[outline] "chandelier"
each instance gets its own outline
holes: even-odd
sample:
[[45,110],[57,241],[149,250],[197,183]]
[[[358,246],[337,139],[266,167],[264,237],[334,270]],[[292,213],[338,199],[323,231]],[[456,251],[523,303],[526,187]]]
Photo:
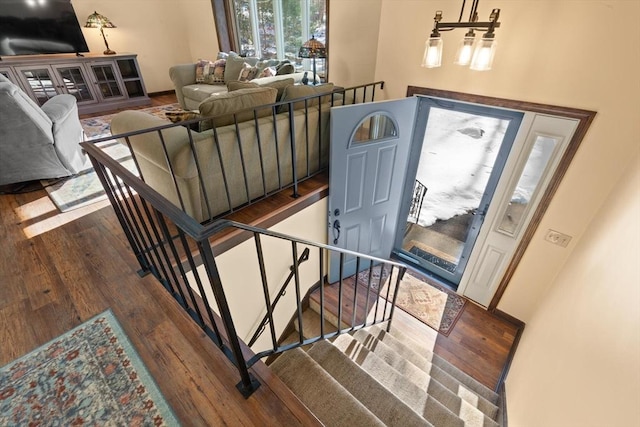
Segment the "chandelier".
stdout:
[[[500,9],[493,9],[487,22],[478,22],[478,16],[477,11],[479,0],[473,0],[468,22],[462,22],[466,0],[463,1],[458,22],[442,22],[443,15],[441,10],[436,11],[434,19],[434,27],[429,38],[425,43],[425,49],[421,65],[426,68],[441,67],[443,43],[440,32],[449,31],[459,28],[469,29],[460,44],[456,55],[455,64],[466,66],[469,65],[472,70],[484,71],[491,69],[496,47],[494,29],[500,27],[499,19]],[[475,42],[475,30],[486,30],[481,39]]]

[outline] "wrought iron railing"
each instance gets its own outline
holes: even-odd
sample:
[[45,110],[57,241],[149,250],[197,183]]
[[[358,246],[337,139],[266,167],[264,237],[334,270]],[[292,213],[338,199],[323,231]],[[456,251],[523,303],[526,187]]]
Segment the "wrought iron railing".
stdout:
[[[197,222],[92,143],[82,143],[100,179],[140,266],[139,274],[153,274],[197,324],[236,366],[240,376],[237,388],[247,397],[260,385],[248,369],[261,358],[377,323],[387,322],[389,327],[392,319],[397,289],[406,267],[402,264],[366,256],[349,251],[226,220],[220,220],[204,225]],[[286,282],[295,289],[295,302],[290,309],[299,324],[299,330],[303,331],[302,303],[304,282],[324,284],[327,270],[326,263],[331,254],[336,252],[342,269],[346,258],[356,257],[357,269],[370,268],[369,280],[363,289],[367,296],[366,313],[372,309],[373,314],[361,322],[347,322],[335,332],[327,333],[322,326],[318,336],[306,338],[300,333],[295,342],[284,345],[278,343],[279,331],[274,321],[274,313],[281,301],[271,295],[283,293],[268,278],[267,269],[291,270],[291,279]],[[219,262],[210,241],[220,232],[229,228],[247,233],[256,245],[254,255],[243,260],[243,269],[249,269],[252,264],[259,273],[258,283],[243,280],[236,283],[223,283]],[[255,353],[245,346],[236,326],[243,315],[266,320],[258,323],[257,328],[268,327],[270,341],[264,350]],[[267,265],[265,258],[265,239],[274,239],[289,247],[290,257],[276,265]],[[238,291],[240,285],[243,296],[259,295],[261,309],[256,313],[248,313],[244,308],[245,300],[238,310],[238,301],[230,301],[229,292]],[[382,271],[390,271],[393,279],[381,293],[382,285],[372,286],[371,277],[374,266]],[[342,297],[345,278],[342,273],[338,284],[342,304],[356,304],[358,286],[352,297]],[[324,286],[320,286],[320,314],[323,326],[327,316],[324,300]],[[306,259],[313,259],[315,272],[302,271],[301,264]]]
[[329,108],[335,106],[375,101],[376,88],[383,88],[384,81],[347,88],[336,88],[331,92],[271,104],[216,117],[197,118],[175,124],[169,124],[136,130],[145,125],[136,123],[138,113],[126,112],[131,116],[122,120],[116,115],[111,126],[123,135],[113,135],[130,148],[139,177],[200,222],[210,222],[270,196],[284,189],[291,188],[293,197],[299,197],[299,183],[327,170],[329,158]]
[[[260,385],[248,370],[262,358],[373,324],[385,322],[390,327],[399,283],[405,270],[404,265],[218,218],[221,214],[200,222],[186,213],[184,204],[170,200],[145,181],[134,149],[132,155],[136,168],[128,168],[101,149],[99,144],[103,139],[82,143],[107,194],[140,267],[139,274],[153,274],[197,324],[235,365],[240,375],[239,390],[247,397]],[[211,243],[218,234],[231,229],[244,234],[253,241],[255,249],[243,255],[243,269],[252,277],[232,282],[223,280],[222,267]],[[338,330],[328,333],[324,327],[328,316],[324,293],[328,260],[339,264],[338,296]],[[304,321],[302,313],[304,291],[320,284],[320,333],[311,337],[303,337]],[[321,95],[330,98],[331,105],[372,101],[377,87],[381,82]],[[172,165],[171,155],[164,138],[164,132],[179,125],[172,124],[115,136],[123,139],[131,149],[131,138],[146,133],[156,133],[158,140],[156,149],[163,154],[171,171]],[[345,267],[346,260],[355,261],[356,271],[369,270],[362,285],[355,284],[353,293],[347,296],[343,290],[348,279]],[[283,312],[286,323],[292,318],[297,321],[300,333],[294,342],[281,345],[279,339],[284,329],[281,321]],[[301,180],[293,167],[291,184],[277,186],[279,190],[293,187],[293,196],[297,195],[297,184]],[[195,140],[189,126],[199,121],[184,122],[197,165],[198,159]],[[288,102],[290,122],[292,122],[293,102],[304,102],[306,107],[319,97],[309,97]],[[265,241],[275,241],[287,249],[268,252],[265,248]],[[378,269],[380,278],[390,271],[388,282],[383,289],[382,280],[372,281],[373,269]],[[355,308],[351,320],[343,320],[342,311],[347,303]],[[365,298],[364,317],[356,318],[358,298]],[[225,213],[262,199],[273,193],[265,192],[262,196],[235,207]],[[273,277],[281,277],[288,274],[283,286],[279,287]],[[290,254],[274,260],[271,253]],[[282,297],[292,288],[293,300]],[[174,176],[173,181],[179,194],[179,187]],[[247,295],[258,295],[247,301]],[[309,114],[309,108],[304,108],[304,115]],[[310,176],[309,169],[301,178]],[[243,340],[254,346],[250,349]],[[239,124],[234,116],[236,130]]]

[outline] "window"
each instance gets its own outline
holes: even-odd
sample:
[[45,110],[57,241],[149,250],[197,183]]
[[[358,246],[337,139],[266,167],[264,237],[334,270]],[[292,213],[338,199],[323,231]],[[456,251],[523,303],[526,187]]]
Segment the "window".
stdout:
[[231,35],[240,54],[244,56],[255,56],[261,58],[269,58],[288,59],[301,65],[301,61],[298,57],[299,50],[303,43],[313,36],[326,45],[326,30],[327,0],[230,0],[232,5],[231,18],[236,20],[229,28],[235,28],[236,35]]

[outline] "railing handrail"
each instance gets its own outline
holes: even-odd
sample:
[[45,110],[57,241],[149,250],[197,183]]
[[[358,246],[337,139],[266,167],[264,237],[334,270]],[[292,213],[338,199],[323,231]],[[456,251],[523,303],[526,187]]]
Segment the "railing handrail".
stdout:
[[[237,368],[241,378],[238,388],[246,397],[259,385],[247,369],[260,358],[368,325],[370,295],[376,300],[372,324],[384,322],[390,327],[400,280],[408,267],[402,263],[360,253],[225,219],[219,219],[206,224],[201,224],[113,158],[105,153],[93,141],[82,143],[108,196],[141,267],[141,272],[152,272],[195,321],[232,361]],[[212,236],[229,228],[252,234],[256,245],[256,255],[260,269],[264,302],[271,334],[272,348],[246,358],[234,322],[210,242]],[[300,261],[298,246],[315,249],[318,253],[320,283],[324,284],[326,276],[325,259],[331,251],[338,254],[340,271],[339,282],[339,301],[342,301],[343,267],[347,257],[356,257],[355,272],[369,268],[366,296],[365,321],[356,325],[356,312],[354,311],[351,327],[344,330],[341,326],[342,306],[338,307],[338,332],[324,332],[324,289],[321,285],[320,301],[322,316],[320,335],[306,339],[302,336],[302,309]],[[295,312],[300,328],[298,343],[284,345],[277,344],[273,319],[273,311],[278,301],[271,303],[271,288],[267,280],[261,240],[264,236],[285,241],[291,246],[293,282],[296,293],[296,308]],[[204,279],[206,279],[219,310],[218,321],[212,311]],[[373,268],[381,268],[376,291],[372,286]],[[353,306],[357,306],[359,284],[356,278],[353,295]],[[389,280],[385,296],[381,294],[382,280],[386,273]],[[185,258],[195,282],[188,278],[182,262]],[[217,325],[219,320],[223,324],[228,349]],[[378,306],[380,298],[384,299],[382,315],[378,320]],[[202,278],[197,263],[205,266],[205,274]],[[196,242],[195,250],[189,243],[188,238]],[[177,124],[166,124],[161,129],[169,128]],[[395,283],[390,283],[396,269]],[[386,312],[389,302],[392,308]]]

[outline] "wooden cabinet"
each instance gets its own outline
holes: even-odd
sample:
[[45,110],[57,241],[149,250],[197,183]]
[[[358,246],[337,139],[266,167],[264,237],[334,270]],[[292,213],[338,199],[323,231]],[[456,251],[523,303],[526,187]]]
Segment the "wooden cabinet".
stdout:
[[4,58],[0,66],[0,72],[17,84],[40,106],[57,94],[65,93],[73,95],[77,100],[79,112],[83,114],[151,104],[150,103],[138,65],[136,55],[131,54],[107,55],[88,55],[81,57],[62,55],[46,55],[34,57]]

